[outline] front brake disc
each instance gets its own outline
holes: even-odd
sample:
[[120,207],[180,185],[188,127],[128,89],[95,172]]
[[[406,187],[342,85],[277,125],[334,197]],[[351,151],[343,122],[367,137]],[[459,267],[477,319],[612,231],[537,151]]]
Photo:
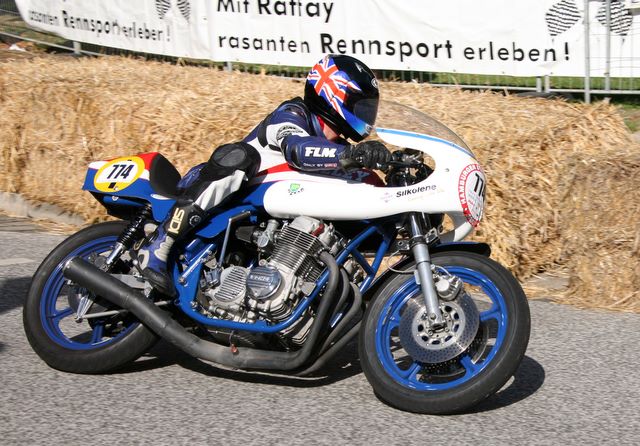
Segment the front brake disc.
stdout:
[[466,292],[462,292],[455,300],[447,302],[441,302],[440,306],[446,325],[436,330],[431,327],[428,320],[426,307],[421,294],[410,299],[401,317],[399,328],[400,343],[413,359],[420,362],[431,364],[441,363],[452,359],[464,352],[473,342],[479,327],[479,313],[473,300]]

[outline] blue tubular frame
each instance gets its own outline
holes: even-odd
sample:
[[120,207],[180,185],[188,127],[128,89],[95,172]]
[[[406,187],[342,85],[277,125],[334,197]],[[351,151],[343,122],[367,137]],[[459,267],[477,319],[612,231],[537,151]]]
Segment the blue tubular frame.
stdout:
[[[351,241],[336,258],[338,265],[343,265],[351,253],[354,258],[363,268],[367,275],[360,287],[360,292],[365,292],[369,287],[373,281],[384,257],[391,243],[394,234],[384,230],[381,225],[373,225],[368,228]],[[373,263],[370,266],[364,257],[357,249],[360,244],[374,233],[382,235],[383,240],[376,253],[376,256]]]
[[[196,310],[195,300],[198,288],[204,258],[207,251],[215,250],[216,243],[204,243],[204,247],[196,252],[187,256],[192,259],[185,273],[181,273],[175,267],[173,274],[179,297],[176,303],[187,316],[207,326],[261,333],[276,333],[287,328],[297,321],[319,294],[328,281],[328,270],[324,271],[317,281],[314,291],[300,302],[290,316],[280,323],[272,325],[263,320],[252,323],[245,323],[207,317]],[[362,266],[367,275],[360,287],[362,293],[370,286],[395,235],[395,228],[392,233],[381,224],[372,224],[355,237],[339,254],[336,258],[338,265],[343,265],[350,255]],[[369,265],[362,254],[358,250],[359,245],[373,235],[382,235],[382,242],[378,248],[373,263]],[[220,225],[213,222],[223,216],[218,216],[213,219],[211,224]],[[239,212],[247,209],[243,207],[234,209]],[[182,284],[178,279],[183,276]],[[203,244],[195,244],[201,248]],[[228,216],[229,212],[223,215]],[[189,274],[185,274],[188,269]]]

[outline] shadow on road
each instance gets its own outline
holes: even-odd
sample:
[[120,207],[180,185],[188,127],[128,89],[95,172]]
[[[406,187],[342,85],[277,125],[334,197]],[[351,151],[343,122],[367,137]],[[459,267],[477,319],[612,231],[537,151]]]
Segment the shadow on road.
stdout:
[[[197,373],[207,376],[232,380],[242,382],[294,387],[319,387],[332,384],[356,375],[362,372],[357,352],[357,342],[350,343],[313,377],[299,377],[256,373],[224,369],[194,358],[166,342],[160,341],[150,352],[137,361],[113,373],[134,373],[173,365],[177,365]],[[513,378],[508,385],[487,400],[472,408],[468,413],[475,413],[489,411],[508,406],[527,398],[537,392],[543,385],[545,378],[545,371],[541,364],[529,356],[525,356]]]
[[299,387],[317,387],[331,384],[361,373],[361,368],[357,353],[357,342],[353,341],[345,346],[330,362],[311,377],[300,377],[231,370],[222,368],[192,357],[166,342],[160,341],[152,350],[137,361],[114,372],[115,374],[128,373],[134,373],[174,365],[178,365],[184,368],[203,375],[243,382],[282,386]]
[[529,397],[537,392],[542,386],[545,380],[545,371],[541,364],[529,356],[525,356],[509,385],[501,390],[491,397],[473,408],[468,413],[475,413],[489,411],[509,406]]
[[[229,370],[218,367],[192,357],[164,341],[160,341],[152,350],[138,360],[114,372],[115,374],[144,372],[143,371],[177,365],[203,375],[243,382],[295,387],[316,387],[328,385],[356,375],[362,372],[357,352],[357,341],[351,342],[312,377],[300,377]],[[493,410],[511,405],[536,393],[543,385],[545,378],[545,371],[541,364],[526,355],[509,385],[470,411],[475,413]],[[0,314],[23,306],[32,278],[28,277],[4,279],[0,284]],[[0,342],[0,351],[5,347]]]
[[4,279],[0,284],[0,314],[23,306],[26,296],[32,280],[32,277],[21,277],[17,278]]

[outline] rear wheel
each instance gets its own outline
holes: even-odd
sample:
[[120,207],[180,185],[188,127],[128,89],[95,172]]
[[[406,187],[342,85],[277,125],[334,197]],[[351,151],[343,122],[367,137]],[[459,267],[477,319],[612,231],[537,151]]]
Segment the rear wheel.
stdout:
[[[101,373],[113,370],[136,359],[150,348],[157,340],[156,335],[143,325],[130,313],[120,312],[100,317],[91,317],[100,313],[114,313],[118,308],[101,298],[95,298],[86,318],[76,322],[76,311],[81,300],[89,295],[88,291],[66,280],[61,272],[65,262],[75,256],[79,256],[97,265],[104,262],[111,251],[119,235],[126,227],[126,222],[119,221],[97,224],[84,229],[66,239],[51,252],[36,271],[23,309],[23,323],[28,340],[36,353],[51,367],[64,371],[78,373]],[[131,269],[128,261],[118,261],[114,267],[114,272],[126,274]]]
[[368,307],[360,334],[359,351],[364,373],[378,396],[391,405],[406,411],[434,414],[456,413],[471,407],[499,390],[515,372],[524,355],[529,340],[530,322],[528,303],[520,285],[508,270],[492,260],[477,254],[462,252],[434,254],[432,262],[463,281],[465,287],[459,297],[449,302],[442,302],[440,307],[446,320],[446,326],[432,330],[425,317],[426,311],[421,291],[413,276],[397,274],[386,281]]

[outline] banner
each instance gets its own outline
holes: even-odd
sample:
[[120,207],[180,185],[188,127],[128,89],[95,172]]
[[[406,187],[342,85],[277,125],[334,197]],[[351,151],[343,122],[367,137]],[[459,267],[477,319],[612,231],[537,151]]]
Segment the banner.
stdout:
[[[210,60],[310,67],[326,53],[351,54],[376,69],[525,76],[584,76],[585,70],[584,0],[451,0],[439,2],[423,0],[115,0],[94,1],[77,0],[16,0],[23,19],[31,26],[77,41],[141,52]],[[622,0],[611,1],[611,43],[606,40],[606,1],[590,1],[590,13],[592,76],[604,76],[607,44],[611,54],[611,75],[615,77],[640,76],[640,16],[636,9],[628,9]]]

